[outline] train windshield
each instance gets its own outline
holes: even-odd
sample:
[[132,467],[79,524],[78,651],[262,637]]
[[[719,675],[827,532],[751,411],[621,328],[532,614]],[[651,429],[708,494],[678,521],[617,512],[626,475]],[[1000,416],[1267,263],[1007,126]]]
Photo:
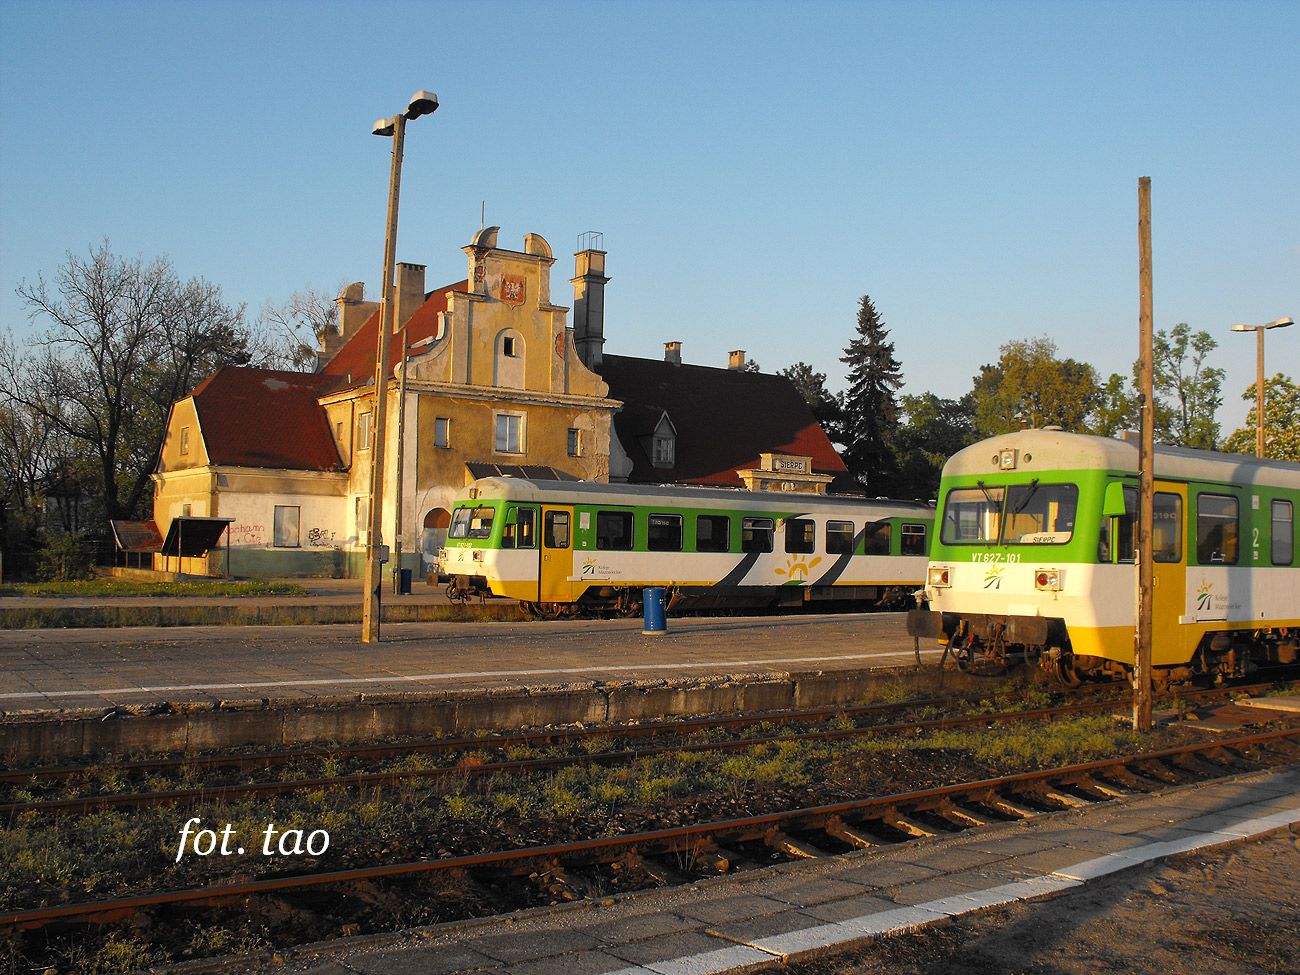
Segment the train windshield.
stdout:
[[474,508],[466,507],[455,509],[448,533],[449,538],[485,539],[491,536],[495,510],[487,505]]
[[940,540],[945,544],[1065,544],[1072,537],[1077,506],[1078,488],[1072,484],[1042,484],[1036,480],[1026,484],[992,488],[981,483],[977,487],[954,489],[947,494]]

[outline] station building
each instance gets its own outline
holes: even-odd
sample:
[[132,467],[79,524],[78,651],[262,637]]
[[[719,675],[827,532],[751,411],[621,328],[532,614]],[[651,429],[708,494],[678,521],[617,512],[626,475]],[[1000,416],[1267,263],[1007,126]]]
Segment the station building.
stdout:
[[[767,490],[853,491],[845,466],[797,390],[784,377],[744,371],[744,351],[733,352],[726,369],[683,364],[680,342],[666,342],[663,360],[604,354],[605,253],[594,239],[576,253],[572,308],[552,303],[550,273],[556,258],[542,236],[527,234],[521,251],[500,248],[494,227],[483,229],[466,248],[467,278],[427,292],[422,265],[398,264],[385,437],[384,540],[393,547],[400,505],[401,565],[422,575],[445,537],[452,505],[474,478],[501,474],[545,479],[693,484]],[[339,296],[338,332],[324,338],[315,373],[225,367],[172,407],[156,474],[153,537],[214,518],[228,523],[227,536],[203,558],[154,556],[155,569],[244,576],[360,576],[370,521],[370,470],[375,449],[374,380],[380,308],[354,283]]]

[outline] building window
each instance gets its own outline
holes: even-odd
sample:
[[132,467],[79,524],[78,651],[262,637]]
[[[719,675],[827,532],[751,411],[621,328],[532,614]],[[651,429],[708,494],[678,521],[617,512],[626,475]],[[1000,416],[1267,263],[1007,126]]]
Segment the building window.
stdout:
[[505,356],[513,358],[518,356],[516,338],[507,335],[503,340],[502,351]]
[[495,416],[495,450],[500,453],[524,453],[524,417],[520,414],[512,414],[500,413]]
[[371,412],[365,412],[358,415],[357,430],[357,441],[356,446],[358,450],[366,450],[370,448],[371,444]]
[[836,555],[853,553],[855,534],[854,523],[850,521],[829,520],[826,526],[826,553]]
[[600,550],[631,550],[633,546],[633,514],[629,511],[607,511],[603,510],[596,513],[596,547]]
[[343,421],[337,421],[335,427],[335,433],[338,443],[342,444],[344,436]]
[[650,513],[648,517],[647,549],[651,551],[665,551],[678,552],[682,550],[683,528],[683,520],[682,515]]
[[722,515],[698,515],[696,521],[696,551],[701,552],[727,552],[729,548],[729,529],[730,521],[729,517]]
[[675,437],[655,436],[653,440],[653,466],[658,467],[672,467],[675,462]]
[[355,531],[357,540],[361,544],[367,544],[370,524],[370,497],[358,497],[355,501]]
[[433,446],[440,448],[449,448],[449,431],[450,419],[446,417],[436,417],[434,421]]
[[569,428],[567,432],[567,450],[568,456],[575,457],[581,456],[581,430],[574,428]]
[[924,556],[928,554],[926,525],[920,524],[908,524],[904,523],[901,527],[900,544],[900,555],[919,555]]
[[785,549],[786,553],[801,554],[812,553],[815,549],[815,522],[809,519],[800,519],[792,518],[785,521]]
[[300,507],[275,505],[274,509],[273,532],[273,547],[300,547]]
[[180,429],[179,448],[180,455],[188,455],[190,451],[190,427],[184,426]]
[[1272,500],[1271,505],[1271,560],[1273,565],[1291,565],[1294,557],[1293,534],[1294,530],[1293,507],[1292,502],[1285,500]]
[[192,504],[186,503],[182,505],[182,517],[186,518],[191,517],[192,513]]

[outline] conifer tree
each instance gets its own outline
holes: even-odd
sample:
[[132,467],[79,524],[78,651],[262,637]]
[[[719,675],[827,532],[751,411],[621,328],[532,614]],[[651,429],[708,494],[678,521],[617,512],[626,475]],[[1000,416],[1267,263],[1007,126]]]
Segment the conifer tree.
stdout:
[[894,345],[888,338],[889,333],[869,296],[863,295],[860,300],[856,336],[847,346],[841,359],[848,366],[847,387],[842,397],[842,436],[846,447],[844,458],[851,475],[862,484],[870,497],[888,495],[896,489],[898,470],[895,437],[899,422],[899,409],[896,394],[902,385],[901,366],[894,356]]

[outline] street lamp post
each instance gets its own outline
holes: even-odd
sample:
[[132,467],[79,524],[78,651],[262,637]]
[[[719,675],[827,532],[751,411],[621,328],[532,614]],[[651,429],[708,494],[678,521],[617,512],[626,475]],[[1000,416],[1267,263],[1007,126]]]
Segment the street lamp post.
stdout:
[[362,641],[368,643],[379,641],[381,604],[383,547],[382,542],[383,519],[384,455],[385,450],[389,343],[393,326],[394,304],[393,286],[400,182],[406,121],[436,112],[438,105],[437,96],[432,92],[418,91],[412,97],[405,111],[391,118],[377,120],[372,131],[375,135],[393,137],[392,160],[386,230],[381,313],[377,343],[371,451],[372,458],[369,527],[366,549],[362,617]]
[[1239,332],[1255,332],[1257,336],[1257,380],[1256,389],[1257,393],[1256,414],[1257,425],[1256,444],[1256,455],[1261,458],[1265,456],[1265,387],[1264,342],[1265,330],[1293,325],[1293,318],[1285,317],[1263,325],[1233,324],[1230,329]]

